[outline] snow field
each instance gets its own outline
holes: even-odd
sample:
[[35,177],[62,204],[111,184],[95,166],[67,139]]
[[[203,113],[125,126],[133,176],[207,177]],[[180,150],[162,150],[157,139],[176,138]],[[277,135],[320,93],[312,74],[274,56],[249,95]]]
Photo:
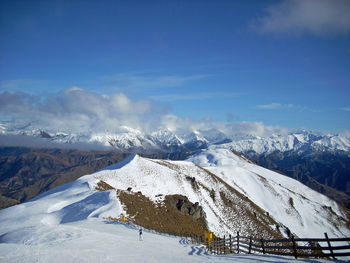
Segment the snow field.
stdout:
[[[0,262],[12,263],[49,262],[55,263],[68,262],[114,262],[129,263],[178,262],[233,262],[242,263],[269,262],[328,262],[324,260],[296,260],[292,258],[257,255],[227,255],[223,256],[211,255],[206,252],[202,246],[191,244],[186,240],[182,238],[161,235],[144,231],[143,241],[139,241],[138,236],[138,230],[123,224],[105,221],[97,218],[89,218],[89,219],[66,224],[62,224],[54,226],[38,226],[29,228],[25,231],[21,230],[1,238],[0,249]],[[6,237],[6,243],[3,242]]]

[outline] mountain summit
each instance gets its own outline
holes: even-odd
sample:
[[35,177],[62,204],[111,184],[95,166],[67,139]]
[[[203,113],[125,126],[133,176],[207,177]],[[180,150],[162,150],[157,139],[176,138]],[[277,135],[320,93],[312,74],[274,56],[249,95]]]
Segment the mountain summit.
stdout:
[[[346,212],[337,203],[294,180],[256,165],[243,158],[225,149],[213,149],[201,152],[185,161],[170,161],[144,158],[137,155],[131,155],[123,161],[108,167],[96,173],[84,176],[73,182],[53,189],[27,202],[0,211],[0,233],[3,243],[29,228],[39,228],[43,225],[54,226],[85,220],[89,218],[103,218],[118,219],[123,213],[131,221],[159,231],[167,232],[167,220],[179,218],[174,224],[183,224],[185,219],[197,232],[211,230],[216,235],[235,234],[238,230],[241,234],[268,238],[285,236],[288,229],[293,233],[302,237],[322,236],[325,231],[335,237],[350,236]],[[180,230],[172,228],[172,234],[182,234]]]

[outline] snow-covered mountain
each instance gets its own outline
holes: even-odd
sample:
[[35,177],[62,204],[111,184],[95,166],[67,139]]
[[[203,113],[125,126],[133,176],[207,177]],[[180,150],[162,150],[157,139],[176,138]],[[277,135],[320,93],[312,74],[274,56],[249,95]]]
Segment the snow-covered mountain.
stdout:
[[147,133],[139,130],[124,126],[120,127],[118,131],[108,131],[100,132],[86,131],[78,133],[63,131],[49,131],[42,128],[37,128],[30,124],[23,126],[14,126],[8,123],[2,123],[0,126],[0,134],[15,134],[39,137],[51,141],[62,143],[74,143],[78,142],[97,143],[103,146],[111,146],[116,149],[121,150],[131,151],[135,153],[141,153],[145,151],[154,150],[176,151],[187,150],[193,151],[206,148],[211,145],[216,145],[217,148],[225,148],[243,153],[266,154],[277,152],[284,152],[293,151],[300,154],[314,152],[343,152],[349,154],[350,150],[350,137],[339,134],[323,134],[306,131],[295,132],[288,134],[276,134],[266,137],[238,134],[228,134],[222,131],[214,129],[206,130],[179,130],[174,132],[169,129],[162,129]]
[[[327,197],[322,195],[297,181],[288,177],[261,167],[240,156],[234,154],[228,150],[224,149],[209,149],[189,158],[188,160],[202,167],[216,175],[247,197],[264,210],[268,212],[275,220],[284,224],[299,236],[320,236],[324,231],[329,231],[334,235],[350,234],[349,230],[346,225],[346,216],[337,203]],[[331,215],[336,216],[333,219]]]
[[[285,235],[283,230],[288,228],[298,236],[307,237],[323,236],[324,231],[335,237],[350,236],[350,231],[346,225],[346,213],[337,203],[294,180],[251,163],[227,150],[208,150],[191,157],[188,161],[169,161],[143,158],[137,155],[132,155],[123,161],[93,174],[84,176],[76,181],[56,188],[47,192],[28,202],[5,209],[0,211],[0,236],[8,235],[34,226],[47,225],[52,226],[93,218],[118,218],[121,213],[127,214],[127,210],[122,204],[117,193],[128,189],[132,192],[141,194],[153,202],[161,204],[167,196],[176,195],[186,196],[191,203],[197,203],[203,209],[208,228],[217,235],[234,234],[239,231],[243,234],[258,236]],[[96,190],[101,182],[110,186],[112,190],[101,192]],[[280,229],[276,230],[276,225],[281,225]]]
[[284,152],[293,151],[299,154],[315,152],[334,152],[341,151],[347,153],[350,151],[350,141],[347,137],[340,135],[327,134],[325,135],[315,134],[310,132],[302,131],[304,132],[294,133],[286,135],[280,135],[276,134],[269,137],[250,136],[246,138],[242,138],[220,145],[217,147],[230,149],[244,153],[267,154],[275,152]]
[[[174,130],[168,128],[160,129],[148,133],[140,130],[124,126],[119,127],[117,131],[108,131],[100,132],[86,131],[75,133],[62,130],[54,131],[36,128],[36,126],[31,124],[19,126],[9,123],[2,123],[0,127],[1,138],[0,145],[30,146],[53,147],[78,147],[82,145],[82,149],[89,149],[89,145],[94,149],[114,149],[120,152],[133,153],[162,158],[183,159],[194,153],[206,148],[215,149],[228,149],[242,154],[257,163],[267,168],[275,170],[294,178],[322,193],[341,202],[350,208],[350,183],[348,175],[350,171],[350,137],[346,133],[340,134],[323,134],[303,130],[286,134],[275,134],[265,137],[249,135],[241,133],[231,133],[212,128],[206,129],[190,130],[185,128]],[[6,138],[9,134],[21,137]],[[34,139],[31,145],[30,143],[32,138]]]
[[[93,260],[98,261],[113,248],[122,247],[113,253],[119,253],[119,258],[114,254],[102,260],[107,262],[117,259],[122,262],[138,262],[141,256],[128,258],[136,253],[128,248],[128,244],[149,254],[160,247],[163,252],[172,250],[166,244],[174,248],[179,242],[168,238],[146,232],[145,241],[149,238],[151,247],[145,249],[135,242],[138,233],[132,229],[126,230],[124,226],[107,218],[119,218],[122,213],[133,222],[136,215],[146,209],[142,204],[134,201],[146,198],[155,204],[155,210],[150,213],[158,214],[159,224],[163,223],[159,214],[169,196],[184,201],[183,197],[196,207],[202,209],[208,229],[218,236],[234,234],[239,230],[241,234],[267,238],[286,236],[286,229],[301,237],[322,237],[325,231],[332,237],[350,236],[346,212],[337,203],[294,180],[256,165],[243,158],[225,149],[212,149],[203,151],[191,157],[186,161],[172,161],[143,158],[137,155],[131,155],[123,161],[115,164],[93,174],[84,176],[73,182],[55,188],[27,202],[0,211],[0,251],[6,262],[45,260],[54,260],[59,254],[69,260]],[[186,262],[217,262],[209,255],[198,258],[184,258]],[[131,203],[136,213],[132,215],[130,204],[125,203],[122,194],[133,196]],[[165,260],[171,262],[168,254],[162,252],[163,257],[154,256],[154,261]],[[183,212],[178,202],[176,206],[179,212]],[[179,254],[177,260],[183,257]]]

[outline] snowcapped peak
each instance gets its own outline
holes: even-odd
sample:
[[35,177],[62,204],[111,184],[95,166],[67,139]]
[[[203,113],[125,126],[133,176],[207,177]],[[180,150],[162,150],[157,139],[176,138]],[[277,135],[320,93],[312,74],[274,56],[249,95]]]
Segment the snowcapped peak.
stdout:
[[216,149],[213,147],[209,148],[211,149],[205,150],[201,152],[188,158],[187,161],[193,162],[194,163],[199,166],[203,167],[207,167],[226,166],[230,165],[232,166],[237,165],[237,163],[241,158],[236,155],[231,151],[227,149],[222,148],[220,149]]
[[312,145],[315,149],[324,151],[326,149],[335,149],[345,151],[350,151],[350,141],[343,137],[338,135],[328,135],[313,142]]
[[198,135],[200,135],[200,132],[196,130],[193,130],[193,134]]
[[5,133],[6,132],[6,128],[5,125],[4,125],[0,123],[0,133]]
[[112,170],[121,169],[121,168],[130,164],[134,162],[137,162],[141,157],[137,154],[130,154],[128,157],[121,161],[107,167],[102,170],[102,171],[107,170]]
[[142,134],[141,131],[138,130],[127,126],[121,126],[120,129],[121,132],[128,133],[138,134]]

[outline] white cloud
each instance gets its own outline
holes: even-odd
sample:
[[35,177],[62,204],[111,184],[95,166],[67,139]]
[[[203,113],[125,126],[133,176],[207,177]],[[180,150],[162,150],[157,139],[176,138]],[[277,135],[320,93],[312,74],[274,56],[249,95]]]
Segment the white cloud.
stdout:
[[341,35],[348,34],[350,31],[350,0],[285,0],[283,1],[272,5],[265,9],[266,15],[254,21],[253,27],[259,31],[265,33],[281,33],[304,34],[309,34],[318,36]]
[[288,128],[279,126],[266,126],[264,123],[260,122],[248,122],[244,121],[242,122],[230,123],[226,123],[222,125],[221,126],[221,130],[228,134],[232,136],[237,135],[249,135],[265,137],[271,136],[273,134],[286,134],[291,131]]
[[153,76],[150,74],[146,74],[142,72],[132,72],[128,73],[120,73],[109,76],[103,77],[103,82],[108,86],[123,88],[131,88],[135,89],[140,88],[169,88],[178,87],[183,85],[191,81],[204,79],[209,77],[212,75],[191,75],[187,76],[177,75]]
[[229,136],[244,134],[263,136],[268,136],[274,133],[281,133],[285,131],[285,128],[266,126],[260,122],[215,122],[209,117],[199,120],[184,118],[169,114],[156,104],[151,103],[149,100],[134,100],[122,93],[103,95],[87,91],[78,87],[75,87],[64,90],[57,94],[52,94],[45,97],[36,97],[20,92],[6,92],[0,93],[0,116],[7,116],[16,125],[25,125],[30,123],[32,127],[42,129],[48,132],[71,132],[81,134],[92,132],[102,133],[106,131],[113,132],[119,132],[122,126],[126,126],[148,133],[162,129],[169,129],[174,132],[184,134],[197,130],[205,131],[218,130]]
[[238,94],[234,93],[224,93],[216,92],[210,93],[206,92],[208,93],[185,94],[173,94],[159,95],[149,96],[149,98],[153,100],[166,102],[175,101],[196,100],[202,100],[216,98],[224,97],[225,98],[229,98],[238,97]]
[[113,148],[103,145],[97,142],[76,142],[73,144],[66,144],[53,141],[49,140],[44,140],[40,137],[30,136],[26,135],[0,134],[0,145],[3,147],[24,147],[47,148],[61,148],[68,149],[91,150],[109,150]]
[[316,110],[314,110],[309,108],[305,106],[292,104],[283,104],[274,102],[274,103],[259,105],[258,105],[255,107],[259,109],[274,110],[281,109],[285,109],[292,110],[290,109],[296,110],[303,111],[307,110],[315,112],[319,112]]
[[340,109],[344,111],[349,111],[350,113],[350,107],[344,107]]
[[277,126],[267,126],[260,122],[216,122],[208,118],[200,120],[187,119],[183,119],[171,114],[166,115],[162,116],[161,123],[161,127],[165,128],[165,127],[172,131],[172,132],[183,133],[189,132],[197,130],[205,131],[216,130],[220,131],[228,136],[250,135],[257,136],[265,137],[270,136],[273,134],[286,134],[290,131],[288,128]]
[[136,128],[143,126],[143,117],[150,113],[154,113],[150,100],[141,100],[133,101],[125,95],[121,93],[109,95],[101,95],[76,87],[65,90],[58,94],[51,94],[44,98],[34,97],[24,93],[18,92],[6,92],[0,93],[0,111],[3,115],[11,117],[15,122],[31,123],[49,130],[63,130],[76,132],[85,131],[94,131],[117,130],[120,126],[125,125]]
[[258,108],[263,109],[278,109],[282,107],[283,106],[279,103],[270,103],[272,104],[259,105],[255,106]]

